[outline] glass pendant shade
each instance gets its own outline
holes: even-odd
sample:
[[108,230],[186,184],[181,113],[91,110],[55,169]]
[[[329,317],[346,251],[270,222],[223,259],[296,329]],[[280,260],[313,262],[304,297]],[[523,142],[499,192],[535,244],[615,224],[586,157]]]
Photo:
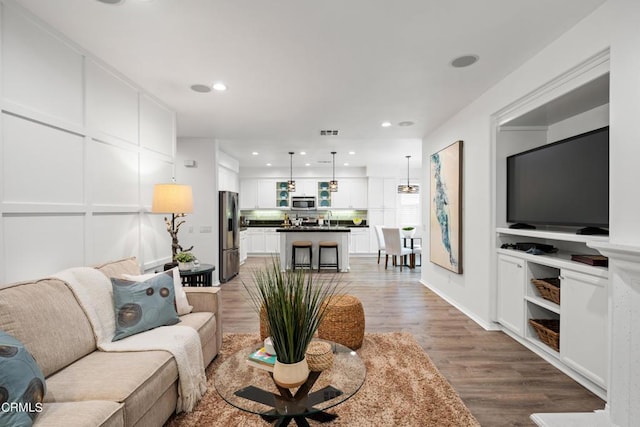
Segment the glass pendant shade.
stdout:
[[333,172],[332,175],[332,179],[329,183],[329,191],[332,192],[337,192],[338,190],[338,182],[335,178],[335,156],[336,152],[331,152],[333,158],[332,163]]
[[411,185],[410,183],[409,168],[409,160],[411,156],[405,156],[407,159],[407,184],[405,185],[398,185],[397,190],[398,193],[403,193],[412,194],[419,193],[419,185]]
[[295,192],[296,189],[295,182],[292,177],[292,159],[294,152],[289,152],[290,158],[290,180],[287,181],[287,188],[289,192]]

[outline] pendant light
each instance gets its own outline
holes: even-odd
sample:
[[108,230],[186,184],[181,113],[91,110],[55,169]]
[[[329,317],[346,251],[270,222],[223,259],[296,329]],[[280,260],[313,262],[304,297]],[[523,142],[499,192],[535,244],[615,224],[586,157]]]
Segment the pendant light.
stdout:
[[295,182],[292,177],[292,159],[294,152],[289,152],[290,158],[290,180],[288,180],[287,184],[287,188],[289,192],[295,192]]
[[335,178],[335,156],[336,152],[334,151],[335,152],[331,152],[333,159],[332,163],[333,165],[333,171],[332,178],[333,178],[329,183],[329,191],[332,192],[337,192],[338,190],[338,182]]
[[405,185],[399,185],[397,189],[398,193],[407,193],[412,194],[419,193],[419,186],[417,185],[410,185],[409,176],[409,160],[411,156],[409,155],[408,155],[404,157],[408,158],[407,159],[407,184]]

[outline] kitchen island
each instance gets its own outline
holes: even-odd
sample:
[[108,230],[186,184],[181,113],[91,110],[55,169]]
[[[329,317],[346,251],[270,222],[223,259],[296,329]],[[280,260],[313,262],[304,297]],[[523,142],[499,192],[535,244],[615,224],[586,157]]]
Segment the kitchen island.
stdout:
[[[276,230],[280,235],[280,264],[283,271],[291,267],[292,241],[312,241],[312,259],[313,263],[312,268],[317,271],[318,265],[318,243],[321,241],[334,241],[338,243],[339,263],[339,268],[341,272],[349,272],[349,234],[352,230],[348,227],[330,226],[302,226],[298,227],[276,228]],[[323,251],[323,262],[335,262],[335,254],[331,251]]]

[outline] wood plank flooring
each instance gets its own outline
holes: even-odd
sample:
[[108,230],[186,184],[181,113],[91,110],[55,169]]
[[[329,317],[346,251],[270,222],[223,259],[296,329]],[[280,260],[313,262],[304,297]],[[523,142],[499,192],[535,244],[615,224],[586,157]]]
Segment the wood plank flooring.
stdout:
[[[347,293],[357,296],[363,303],[366,320],[366,332],[406,331],[412,333],[442,373],[454,387],[473,414],[483,426],[532,426],[529,415],[536,412],[587,412],[604,408],[605,403],[554,367],[503,333],[486,331],[420,283],[420,268],[414,270],[394,268],[384,269],[384,259],[379,266],[375,257],[351,257],[351,273],[339,274],[340,280],[347,285]],[[259,331],[259,320],[248,299],[242,281],[251,284],[252,273],[271,258],[250,257],[240,270],[239,276],[221,286],[223,309],[223,331],[242,333]]]

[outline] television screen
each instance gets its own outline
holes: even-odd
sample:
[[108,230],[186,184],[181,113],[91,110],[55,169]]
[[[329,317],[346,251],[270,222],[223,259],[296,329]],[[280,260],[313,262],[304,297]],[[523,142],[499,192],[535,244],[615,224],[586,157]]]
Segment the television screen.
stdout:
[[605,127],[511,156],[507,158],[507,222],[518,223],[566,226],[595,227],[608,227],[609,221],[609,128]]

